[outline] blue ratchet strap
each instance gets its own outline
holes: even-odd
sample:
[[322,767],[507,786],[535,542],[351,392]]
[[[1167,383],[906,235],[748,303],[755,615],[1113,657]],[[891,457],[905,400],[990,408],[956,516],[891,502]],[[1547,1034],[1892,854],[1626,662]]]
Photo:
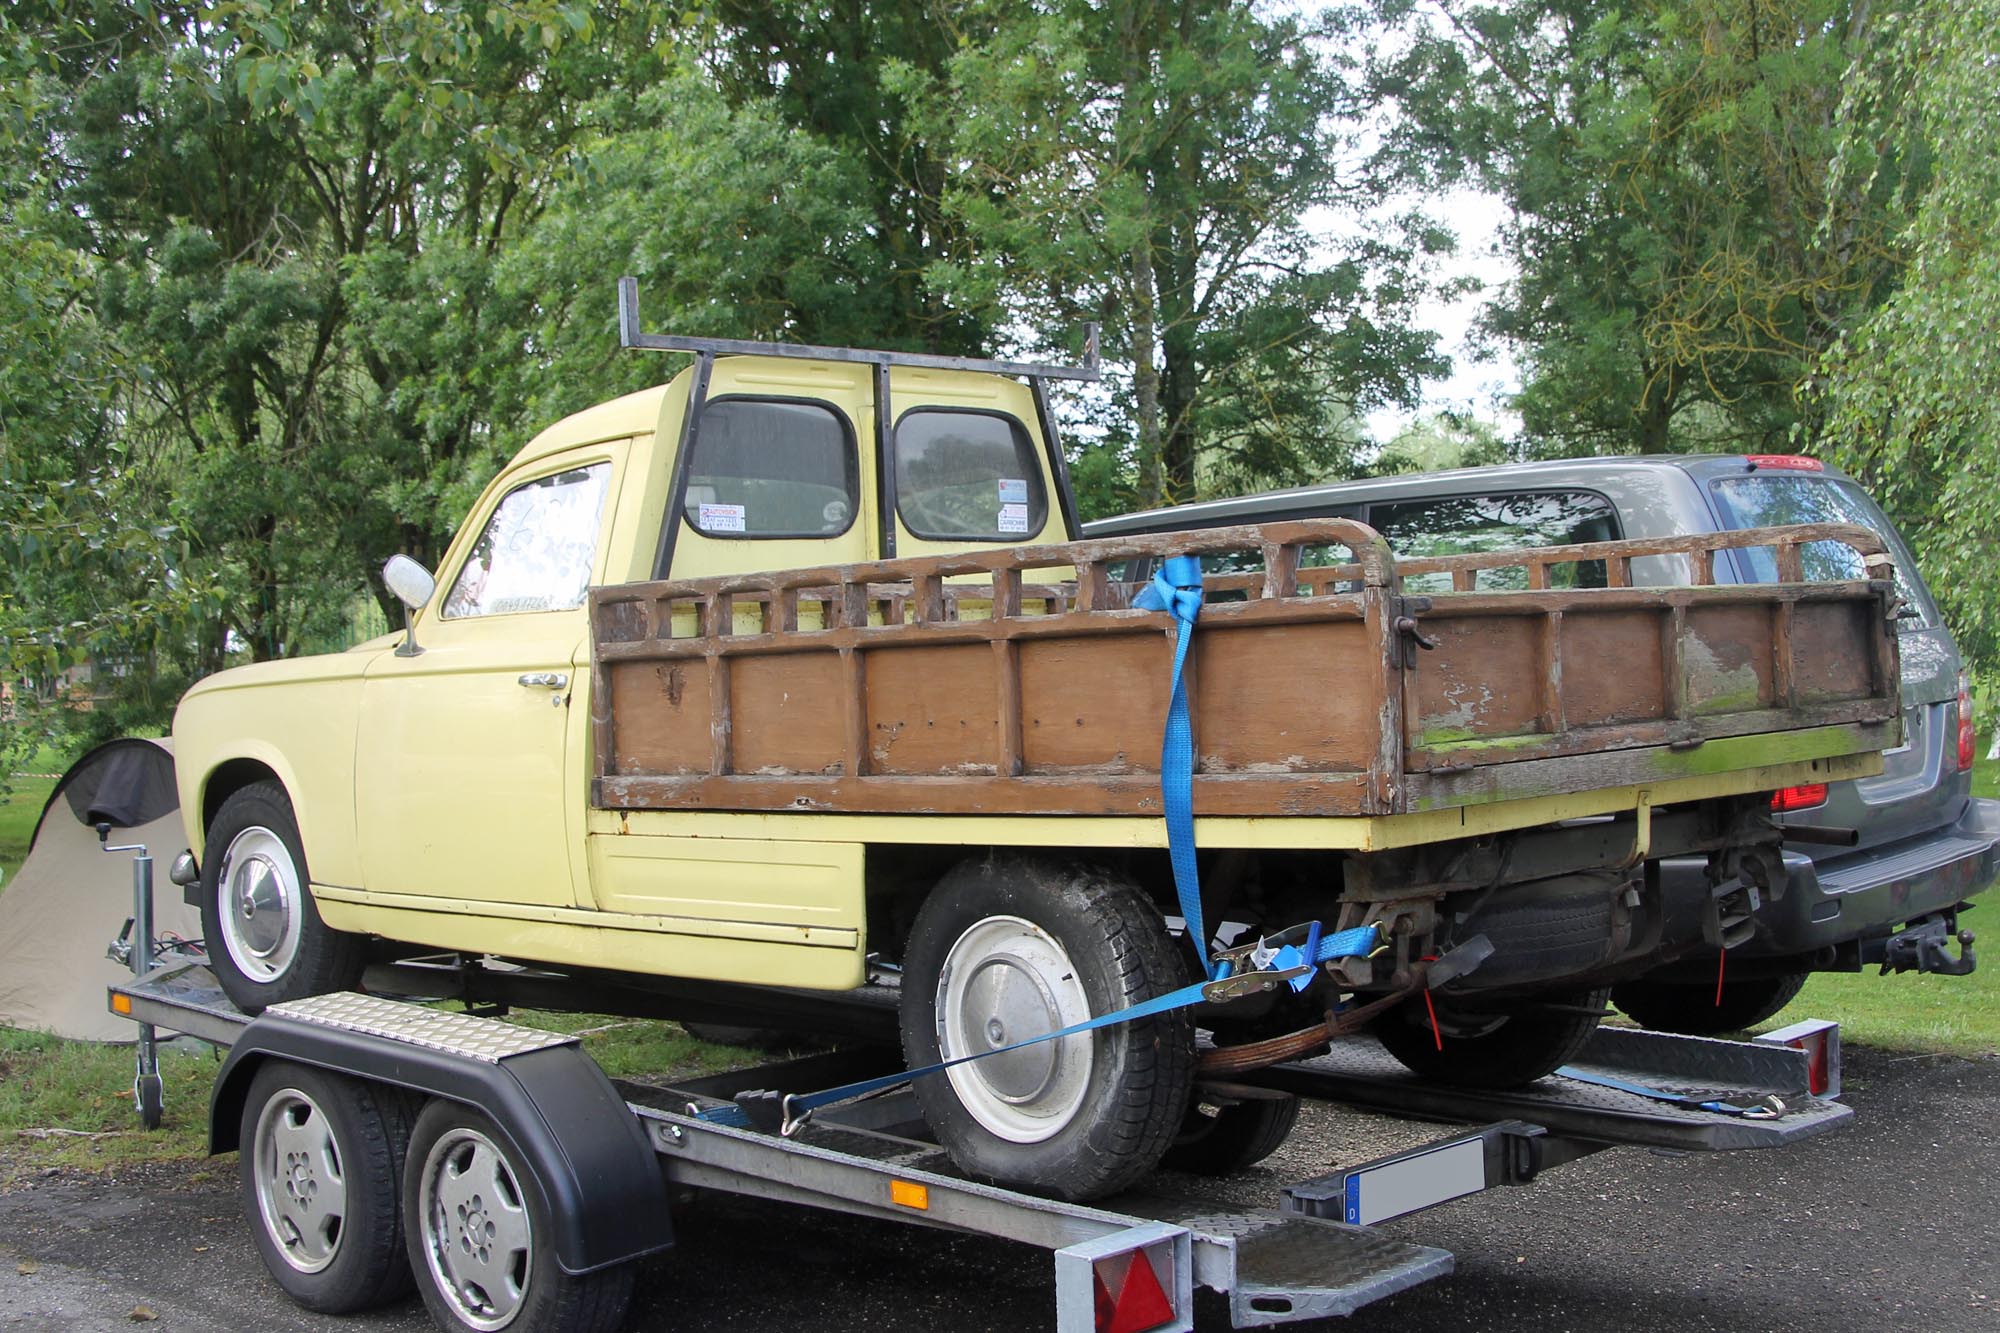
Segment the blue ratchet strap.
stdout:
[[[949,1069],[954,1066],[1100,1028],[1139,1019],[1193,1005],[1203,998],[1203,983],[1195,983],[1125,1009],[987,1051],[948,1059],[911,1071],[901,1071],[813,1093],[788,1096],[784,1101],[786,1120],[794,1122],[820,1107],[862,1096]],[[700,1112],[696,1119],[745,1128],[752,1123],[739,1106],[719,1106]]]
[[1687,1109],[1694,1109],[1749,1119],[1775,1119],[1785,1111],[1785,1102],[1775,1095],[1768,1095],[1752,1105],[1746,1106],[1724,1101],[1718,1098],[1704,1100],[1697,1096],[1686,1095],[1564,1065],[1554,1071],[1557,1075],[1585,1083],[1634,1094]]
[[[1030,1046],[1191,1006],[1204,999],[1205,983],[1194,983],[1136,1005],[991,1050],[944,1060],[915,1070],[892,1073],[817,1092],[787,1096],[783,1103],[785,1122],[795,1125],[817,1108],[878,1092],[966,1063]],[[1309,956],[1296,946],[1285,946],[1272,958],[1270,966],[1282,969],[1298,965],[1310,956],[1315,964],[1343,957],[1371,954],[1379,943],[1378,926],[1368,925],[1321,938]],[[752,1128],[751,1120],[739,1105],[715,1106],[697,1113],[695,1119],[740,1128]],[[1319,926],[1314,922],[1308,938],[1316,938]]]
[[1167,825],[1170,855],[1179,903],[1189,937],[1207,977],[1216,975],[1208,950],[1208,936],[1203,918],[1195,845],[1192,805],[1193,744],[1184,668],[1203,598],[1201,565],[1198,556],[1168,557],[1150,585],[1133,600],[1137,608],[1169,612],[1177,623],[1170,704],[1164,730],[1161,759],[1162,802]]

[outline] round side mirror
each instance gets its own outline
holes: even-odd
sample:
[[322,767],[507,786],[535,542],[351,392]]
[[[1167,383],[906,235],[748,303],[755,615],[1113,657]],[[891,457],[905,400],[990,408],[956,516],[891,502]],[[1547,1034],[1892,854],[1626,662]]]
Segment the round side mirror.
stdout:
[[426,606],[436,590],[435,578],[422,565],[406,555],[398,554],[389,558],[383,567],[382,576],[387,589],[412,611]]

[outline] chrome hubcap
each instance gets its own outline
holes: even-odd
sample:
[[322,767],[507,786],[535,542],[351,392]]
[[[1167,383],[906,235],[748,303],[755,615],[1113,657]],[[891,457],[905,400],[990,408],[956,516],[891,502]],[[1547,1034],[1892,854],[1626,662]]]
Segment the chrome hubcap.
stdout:
[[288,848],[272,830],[255,826],[237,834],[224,853],[218,888],[225,945],[233,963],[251,979],[266,983],[281,976],[293,963],[300,939],[303,888]]
[[310,1097],[295,1089],[282,1089],[267,1101],[259,1117],[254,1143],[253,1181],[263,1225],[288,1265],[306,1274],[321,1271],[336,1258],[343,1233],[347,1194],[339,1149],[325,1114]]
[[493,1142],[475,1130],[460,1127],[447,1133],[431,1149],[424,1163],[420,1199],[425,1257],[436,1285],[464,1322],[483,1331],[503,1328],[521,1311],[533,1259],[532,1225],[517,1179]]
[[[1007,916],[983,919],[966,931],[949,951],[939,983],[936,1012],[941,1056],[946,1059],[980,1054],[1087,1020],[1091,1015],[1082,984],[1065,950],[1050,934],[1025,919]],[[1086,1033],[987,1057],[946,1071],[960,1102],[987,1130],[1011,1142],[1032,1143],[1052,1137],[1068,1125],[1086,1097],[1092,1061],[1092,1041]]]

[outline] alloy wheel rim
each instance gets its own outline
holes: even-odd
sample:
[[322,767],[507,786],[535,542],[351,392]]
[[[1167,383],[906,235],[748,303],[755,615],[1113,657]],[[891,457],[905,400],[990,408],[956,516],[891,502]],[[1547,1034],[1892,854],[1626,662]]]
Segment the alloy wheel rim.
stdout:
[[430,1150],[423,1165],[419,1200],[424,1254],[435,1286],[463,1322],[486,1333],[506,1327],[520,1313],[527,1296],[534,1255],[532,1223],[517,1176],[491,1139],[473,1129],[461,1127],[447,1132]]
[[273,1095],[261,1110],[253,1141],[253,1183],[263,1226],[284,1261],[295,1270],[307,1274],[321,1272],[338,1257],[345,1230],[347,1192],[340,1147],[324,1111],[304,1092],[286,1087]]

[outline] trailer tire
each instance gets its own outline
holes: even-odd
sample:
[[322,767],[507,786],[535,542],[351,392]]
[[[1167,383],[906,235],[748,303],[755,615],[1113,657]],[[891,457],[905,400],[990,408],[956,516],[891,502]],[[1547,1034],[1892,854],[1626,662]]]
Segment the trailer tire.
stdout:
[[1524,1085],[1550,1074],[1579,1054],[1597,1027],[1609,990],[1597,990],[1546,994],[1515,1002],[1514,1010],[1482,1023],[1456,1023],[1451,999],[1433,999],[1443,1035],[1434,1033],[1422,996],[1377,1021],[1372,1031],[1387,1051],[1413,1073],[1436,1081],[1460,1086],[1498,1089]]
[[240,1123],[239,1173],[247,1219],[267,1271],[292,1300],[311,1310],[336,1315],[371,1309],[408,1294],[412,1278],[404,1246],[397,1185],[411,1128],[406,1104],[399,1095],[344,1076],[275,1059],[259,1068],[250,1085]]
[[1628,982],[1614,987],[1610,996],[1619,1009],[1646,1028],[1685,1035],[1712,1036],[1742,1031],[1776,1015],[1796,998],[1810,974],[1795,972],[1768,976],[1756,976],[1724,981],[1719,1004],[1715,987],[1706,983]]
[[[993,856],[960,864],[946,875],[919,909],[906,950],[900,1015],[904,1053],[911,1069],[974,1053],[1119,1010],[1177,989],[1185,970],[1158,910],[1134,883],[1094,868],[1036,858]],[[1103,1028],[917,1079],[914,1090],[927,1122],[958,1166],[973,1176],[1069,1199],[1092,1199],[1124,1189],[1152,1170],[1180,1131],[1195,1072],[1194,1031],[1186,1010]]]
[[259,782],[230,794],[209,826],[201,877],[201,912],[211,968],[231,1002],[252,1016],[274,1003],[352,988],[358,981],[366,962],[364,938],[325,926],[314,902],[302,843],[290,798],[279,782]]
[[1296,1125],[1300,1104],[1296,1097],[1258,1098],[1220,1105],[1213,1116],[1202,1111],[1199,1091],[1189,1109],[1181,1133],[1162,1160],[1163,1166],[1197,1175],[1224,1175],[1248,1168],[1264,1160],[1280,1147]]
[[635,1265],[629,1261],[582,1275],[565,1273],[558,1264],[552,1240],[553,1227],[542,1192],[530,1178],[527,1167],[489,1116],[455,1102],[435,1098],[421,1112],[412,1133],[401,1187],[410,1267],[427,1308],[441,1328],[474,1333],[494,1333],[508,1329],[608,1333],[623,1322],[632,1293]]

